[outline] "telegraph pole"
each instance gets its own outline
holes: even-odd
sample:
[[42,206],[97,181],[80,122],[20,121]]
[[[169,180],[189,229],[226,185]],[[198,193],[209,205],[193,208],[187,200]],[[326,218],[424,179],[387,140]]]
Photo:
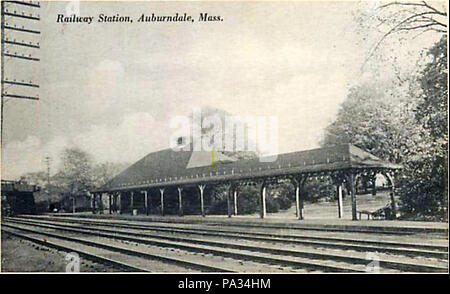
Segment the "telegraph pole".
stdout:
[[50,184],[50,166],[51,158],[48,156],[45,157],[45,161],[47,168],[47,185],[49,188]]
[[47,187],[46,191],[48,202],[48,207],[50,210],[50,166],[51,158],[48,156],[45,157],[45,161],[47,168]]
[[38,95],[24,95],[17,92],[17,88],[40,88],[37,84],[32,81],[21,80],[16,77],[5,76],[5,62],[11,59],[20,60],[27,62],[38,62],[41,60],[34,56],[34,52],[27,54],[19,51],[25,49],[34,51],[40,48],[39,42],[32,42],[21,39],[16,39],[20,36],[40,35],[40,31],[21,25],[14,24],[18,21],[21,23],[29,21],[34,22],[41,20],[39,14],[37,13],[40,6],[39,2],[35,1],[1,1],[1,110],[1,114],[0,147],[4,142],[4,107],[6,98],[32,100],[39,100]]

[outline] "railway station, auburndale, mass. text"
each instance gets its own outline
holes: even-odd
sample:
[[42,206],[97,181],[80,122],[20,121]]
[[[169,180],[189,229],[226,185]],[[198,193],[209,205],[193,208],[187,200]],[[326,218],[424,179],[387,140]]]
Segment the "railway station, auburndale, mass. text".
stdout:
[[208,13],[204,12],[195,17],[186,13],[176,13],[168,15],[158,15],[154,13],[148,14],[143,13],[137,17],[133,17],[124,15],[116,14],[112,15],[108,15],[101,13],[97,17],[93,16],[81,16],[74,14],[67,16],[63,14],[57,14],[56,21],[58,23],[62,23],[67,24],[71,23],[90,24],[94,22],[103,23],[133,23],[135,19],[137,23],[164,22],[196,22],[194,21],[203,22],[216,22],[223,21],[223,18],[219,15],[212,15]]

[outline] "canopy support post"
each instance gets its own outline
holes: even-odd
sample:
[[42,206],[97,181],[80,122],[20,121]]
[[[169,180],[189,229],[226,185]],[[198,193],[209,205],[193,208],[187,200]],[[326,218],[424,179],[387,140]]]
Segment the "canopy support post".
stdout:
[[112,197],[111,193],[108,193],[109,205],[109,214],[112,214]]
[[180,217],[183,216],[183,211],[182,194],[183,188],[179,187],[178,188],[178,192],[179,208],[179,215]]
[[266,212],[266,184],[264,180],[261,185],[260,192],[260,217],[261,219],[265,218],[267,213]]
[[160,191],[160,202],[161,208],[160,206],[161,212],[161,216],[164,216],[164,188],[161,188]]
[[238,190],[236,186],[233,192],[233,194],[234,200],[233,198],[234,210],[234,215],[237,216],[238,214]]
[[146,214],[148,217],[149,213],[149,209],[148,196],[148,192],[149,191],[145,190],[141,192],[144,193],[144,202]]
[[306,182],[307,176],[299,176],[292,178],[291,181],[294,185],[295,189],[296,209],[296,217],[299,221],[304,219],[304,200],[302,196],[302,192],[304,185]]
[[207,185],[198,185],[198,186],[200,193],[200,202],[201,216],[204,217],[205,217],[204,202],[204,190],[206,186]]
[[384,174],[387,178],[389,181],[391,185],[390,193],[391,209],[391,219],[394,219],[394,221],[397,217],[397,209],[395,197],[395,183],[393,175],[388,172],[385,172]]

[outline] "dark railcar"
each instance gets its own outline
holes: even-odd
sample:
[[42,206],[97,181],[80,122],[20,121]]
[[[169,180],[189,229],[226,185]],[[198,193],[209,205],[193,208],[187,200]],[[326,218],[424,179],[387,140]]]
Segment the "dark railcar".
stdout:
[[36,210],[35,205],[34,197],[33,193],[38,191],[40,189],[35,185],[31,185],[24,182],[16,181],[11,181],[1,180],[1,191],[2,211],[2,215],[4,216],[22,214],[34,214]]

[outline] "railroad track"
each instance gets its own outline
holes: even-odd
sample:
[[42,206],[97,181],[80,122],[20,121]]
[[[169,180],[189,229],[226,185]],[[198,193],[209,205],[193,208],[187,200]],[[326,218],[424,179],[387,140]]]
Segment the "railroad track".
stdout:
[[[448,246],[420,243],[360,239],[354,238],[347,238],[327,236],[316,236],[309,234],[305,234],[301,235],[297,234],[276,234],[264,232],[252,232],[236,230],[233,231],[207,228],[203,227],[197,228],[163,227],[151,224],[126,224],[118,222],[105,222],[94,220],[88,220],[52,218],[47,223],[61,222],[75,224],[81,224],[89,226],[100,226],[138,230],[142,230],[155,232],[188,235],[195,235],[209,237],[215,237],[241,239],[264,242],[270,242],[284,246],[288,244],[293,245],[299,245],[324,248],[329,248],[358,251],[363,252],[380,252],[404,255],[407,256],[420,256],[437,258],[442,259],[448,259]],[[153,235],[153,237],[165,238],[176,241],[183,241],[182,237],[170,237],[158,235]],[[35,218],[45,223],[47,219]],[[152,237],[152,235],[148,234],[146,235]]]
[[[370,262],[361,254],[355,254],[351,252],[329,252],[312,248],[286,249],[280,246],[274,246],[266,243],[262,244],[249,243],[235,241],[236,235],[233,240],[222,241],[174,236],[159,234],[153,234],[138,232],[136,230],[148,229],[148,226],[135,226],[131,229],[129,225],[124,229],[125,225],[109,224],[83,220],[83,222],[67,224],[67,220],[63,221],[59,219],[55,221],[30,219],[8,218],[4,226],[32,233],[38,230],[40,234],[56,238],[60,236],[64,238],[75,238],[42,231],[51,230],[85,236],[95,236],[110,240],[111,239],[166,248],[173,248],[187,252],[191,252],[230,258],[237,261],[244,260],[264,264],[310,270],[316,270],[330,272],[364,272],[366,264]],[[441,262],[430,262],[392,258],[380,258],[379,263],[382,271],[437,272],[447,272],[448,265]],[[110,246],[103,244],[92,244],[93,241],[85,240],[81,241],[77,241],[104,248]],[[225,269],[212,269],[212,271],[233,271],[233,267]],[[408,248],[410,254],[416,254],[421,250]],[[435,251],[434,257],[442,257],[443,252]],[[114,230],[109,229],[110,225],[116,226]],[[433,251],[426,250],[428,255]],[[221,237],[229,237],[229,234]],[[259,236],[257,241],[261,242]],[[293,240],[283,240],[291,242]]]
[[[340,272],[364,272],[364,267],[347,264],[343,265],[339,263],[323,261],[319,260],[315,261],[305,258],[297,258],[294,260],[291,258],[275,256],[269,254],[257,253],[233,249],[218,249],[213,247],[201,246],[193,244],[184,244],[165,242],[156,240],[132,237],[119,234],[107,234],[99,232],[68,228],[59,227],[55,225],[13,225],[8,222],[4,222],[1,226],[29,233],[37,233],[45,237],[58,238],[92,246],[118,251],[127,254],[139,254],[144,257],[162,259],[169,263],[173,262],[162,255],[147,254],[140,251],[129,252],[101,242],[96,242],[85,238],[71,237],[61,234],[60,231],[75,233],[81,235],[88,235],[100,237],[104,237],[107,242],[112,239],[168,248],[175,248],[187,252],[203,253],[202,260],[196,263],[200,266],[208,260],[203,257],[217,256],[230,258],[235,260],[235,262],[243,261],[263,264],[264,266],[274,265],[281,267],[304,269],[317,271]],[[239,269],[217,266],[218,262],[209,262],[213,268],[202,271],[227,272],[239,272]],[[59,231],[58,233],[51,233],[43,229],[51,229]],[[179,259],[174,262],[183,262],[183,259]],[[194,266],[190,262],[189,266]]]
[[[143,264],[142,259],[162,262],[166,265],[175,265],[179,266],[186,271],[217,272],[233,272],[229,268],[217,266],[210,264],[191,262],[181,259],[146,253],[123,246],[111,245],[82,238],[46,232],[35,228],[30,228],[20,227],[4,223],[2,223],[2,232],[23,239],[36,243],[43,246],[52,248],[66,252],[76,252],[81,256],[98,263],[109,265],[122,270],[136,272],[149,272],[153,271],[152,266],[142,267],[136,266],[136,264]],[[128,261],[122,261],[117,258],[106,257],[115,253],[128,256]],[[84,250],[79,249],[80,244],[85,245],[84,248],[89,248]],[[98,249],[102,250],[98,254]]]
[[[305,224],[299,223],[293,226],[278,224],[259,222],[260,223],[236,222],[215,222],[214,220],[202,219],[186,219],[180,218],[172,219],[168,219],[157,217],[155,218],[150,216],[144,221],[155,223],[176,225],[191,224],[227,227],[233,228],[238,227],[257,228],[283,230],[304,231],[331,232],[347,232],[380,235],[392,236],[412,235],[420,233],[433,233],[442,236],[448,237],[448,229],[407,227],[402,227],[400,231],[397,227],[376,227],[369,226],[365,228],[364,227],[320,224],[321,225]],[[111,218],[106,215],[103,217],[96,217],[96,219],[107,220]],[[82,218],[91,219],[91,217],[84,215],[77,215],[78,219]],[[65,218],[65,215],[54,214],[53,217],[60,218]],[[120,219],[124,220],[132,221],[132,219],[122,218]]]
[[28,240],[29,241],[46,247],[55,249],[59,251],[63,251],[67,253],[74,252],[87,259],[94,262],[111,266],[119,270],[137,272],[143,272],[147,270],[122,262],[96,254],[86,251],[78,249],[75,246],[71,247],[63,245],[57,242],[53,242],[48,240],[44,238],[39,238],[27,235],[14,230],[10,230],[2,228],[2,233],[14,236],[20,239]]

